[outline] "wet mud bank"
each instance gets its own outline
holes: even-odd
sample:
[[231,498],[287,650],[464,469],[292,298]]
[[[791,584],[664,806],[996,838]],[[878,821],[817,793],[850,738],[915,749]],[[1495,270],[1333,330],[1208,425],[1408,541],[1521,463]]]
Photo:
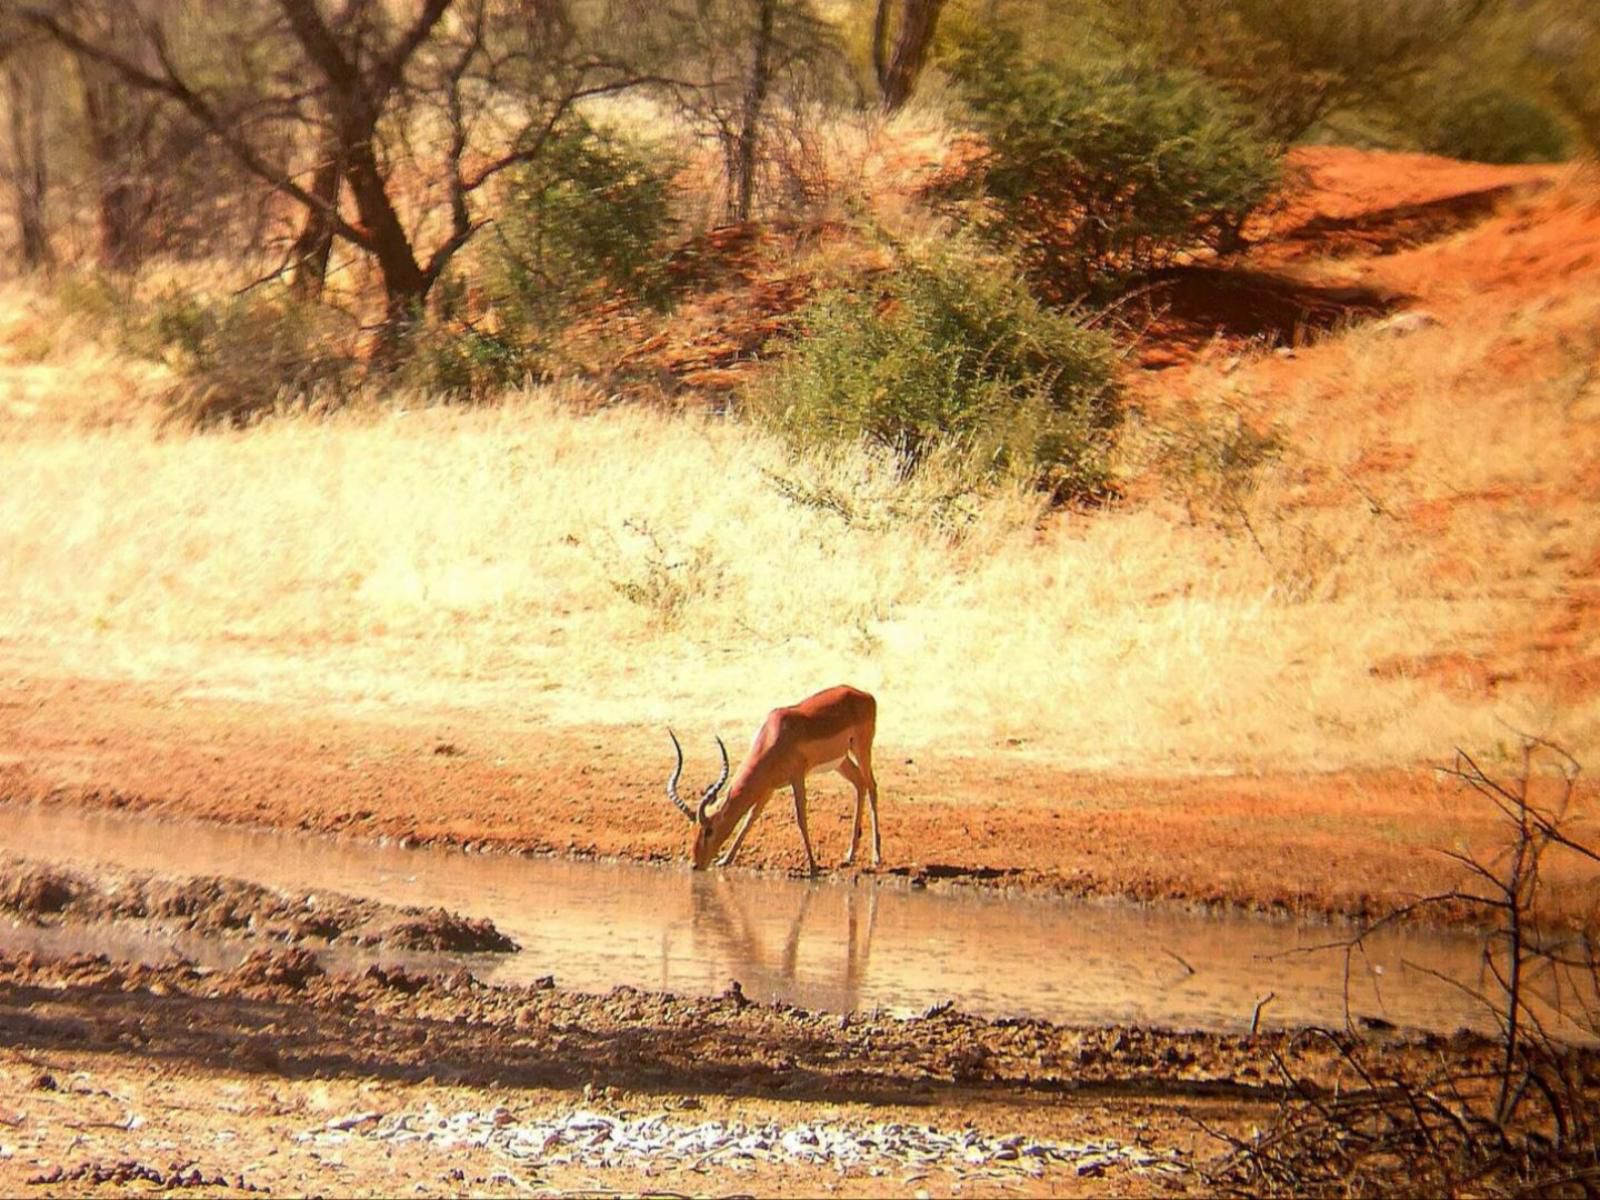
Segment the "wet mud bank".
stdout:
[[[620,986],[600,995],[549,986],[489,986],[465,969],[446,974],[371,967],[359,973],[327,972],[304,949],[257,949],[238,968],[213,972],[186,962],[130,963],[90,954],[56,958],[0,952],[0,1041],[43,1049],[118,1046],[183,1058],[238,1061],[249,1069],[286,1076],[353,1073],[376,1061],[406,1080],[541,1087],[601,1087],[927,1105],[953,1095],[999,1090],[1013,1100],[1064,1092],[1279,1096],[1269,1063],[1278,1054],[1313,1082],[1340,1060],[1337,1049],[1286,1030],[1234,1036],[1130,1026],[1074,1027],[1033,1019],[988,1019],[941,1006],[907,1016],[818,1012],[787,1004],[758,1004],[734,984],[719,996],[697,998]],[[1495,1053],[1494,1041],[1474,1034],[1422,1035],[1370,1032],[1344,1035],[1365,1042],[1380,1059],[1446,1053],[1468,1061]]]
[[87,870],[0,852],[0,914],[40,927],[68,928],[81,923],[110,923],[137,927],[151,934],[183,933],[212,938],[303,946],[467,953],[514,952],[520,947],[486,919],[463,917],[439,907],[400,906],[323,891],[290,893],[241,880],[212,875],[180,877],[137,871]]

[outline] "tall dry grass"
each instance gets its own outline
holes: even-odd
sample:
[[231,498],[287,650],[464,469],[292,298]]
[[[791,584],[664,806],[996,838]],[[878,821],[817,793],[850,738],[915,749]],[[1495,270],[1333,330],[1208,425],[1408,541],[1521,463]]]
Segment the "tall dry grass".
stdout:
[[[169,679],[185,687],[321,702],[498,709],[526,721],[652,723],[740,731],[770,705],[844,679],[878,692],[891,743],[1025,754],[1077,768],[1191,770],[1339,767],[1427,758],[1454,739],[1492,743],[1501,718],[1534,729],[1548,718],[1535,691],[1493,704],[1450,695],[1426,680],[1374,677],[1373,663],[1459,644],[1516,616],[1519,599],[1499,596],[1491,567],[1457,599],[1424,585],[1400,539],[1355,535],[1348,516],[1326,519],[1319,536],[1345,539],[1339,560],[1314,588],[1290,587],[1268,555],[1230,531],[1180,521],[1156,507],[1038,521],[1037,501],[1023,494],[949,502],[934,474],[908,490],[885,464],[861,453],[826,464],[789,462],[778,447],[741,426],[620,409],[585,417],[535,394],[493,410],[381,410],[323,420],[284,418],[245,433],[158,437],[136,427],[9,437],[0,503],[0,637],[15,648],[46,644],[62,669]],[[1573,741],[1593,736],[1592,708],[1555,733]],[[1520,553],[1500,539],[1485,554]]]

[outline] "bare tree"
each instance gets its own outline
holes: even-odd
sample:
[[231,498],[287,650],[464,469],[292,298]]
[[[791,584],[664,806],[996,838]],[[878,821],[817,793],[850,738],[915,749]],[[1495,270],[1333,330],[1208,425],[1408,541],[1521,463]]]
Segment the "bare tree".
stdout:
[[[877,0],[872,37],[873,62],[883,109],[891,113],[901,108],[912,95],[932,47],[939,16],[946,0]],[[897,30],[891,40],[891,25]]]
[[[137,148],[150,128],[156,106],[151,97],[132,95],[115,73],[85,56],[75,56],[86,136],[96,176],[96,208],[101,263],[112,269],[125,269],[135,265],[140,256],[136,241],[136,172],[131,164]],[[108,44],[129,44],[127,14],[114,5],[66,4],[63,20]]]
[[[375,266],[385,298],[382,346],[391,346],[456,255],[487,222],[483,193],[503,172],[536,159],[564,117],[582,100],[638,83],[626,64],[586,46],[563,0],[423,0],[404,6],[373,0],[347,0],[335,8],[318,0],[245,0],[225,12],[226,45],[193,46],[197,21],[181,24],[171,6],[151,0],[77,0],[77,4],[118,11],[127,31],[114,39],[69,20],[67,0],[35,0],[17,9],[18,19],[55,40],[89,69],[111,73],[124,87],[171,100],[246,171],[300,207],[304,213],[293,250],[305,289],[316,290],[327,244],[344,243]],[[251,69],[222,80],[197,56],[203,52],[234,57]],[[396,181],[401,169],[428,186],[415,198]],[[608,15],[605,2],[588,12],[594,29],[605,29]]]
[[658,44],[654,52],[674,102],[696,131],[715,140],[722,157],[727,188],[724,215],[731,221],[748,221],[756,212],[764,173],[786,137],[793,140],[802,115],[843,78],[843,57],[831,28],[814,12],[809,0],[671,0],[650,18]]
[[756,11],[755,31],[751,46],[751,64],[746,78],[736,145],[734,169],[730,176],[733,186],[732,217],[737,221],[747,221],[750,217],[754,186],[757,149],[761,120],[772,81],[774,28],[778,0],[754,0]]
[[335,237],[335,230],[332,215],[337,212],[344,171],[336,138],[324,138],[311,180],[310,191],[319,203],[315,206],[305,208],[300,229],[290,247],[288,260],[294,292],[303,298],[314,299],[322,295]]
[[1515,775],[1498,779],[1463,751],[1443,772],[1499,810],[1507,837],[1498,855],[1443,851],[1465,871],[1458,887],[1405,905],[1344,942],[1347,975],[1364,939],[1380,926],[1439,908],[1480,913],[1489,919],[1478,979],[1444,979],[1480,1004],[1497,1029],[1493,1042],[1465,1043],[1428,1066],[1397,1070],[1378,1068],[1351,1026],[1343,1036],[1318,1029],[1299,1035],[1332,1050],[1350,1078],[1330,1093],[1297,1076],[1279,1055],[1273,1057],[1286,1089],[1277,1117],[1247,1140],[1218,1133],[1232,1150],[1204,1175],[1221,1194],[1359,1196],[1404,1193],[1450,1195],[1595,1196],[1600,1187],[1600,1094],[1593,1085],[1600,1020],[1600,954],[1592,921],[1565,919],[1547,903],[1549,860],[1559,855],[1593,866],[1600,863],[1600,851],[1575,835],[1578,764],[1566,751],[1540,738],[1526,738]]

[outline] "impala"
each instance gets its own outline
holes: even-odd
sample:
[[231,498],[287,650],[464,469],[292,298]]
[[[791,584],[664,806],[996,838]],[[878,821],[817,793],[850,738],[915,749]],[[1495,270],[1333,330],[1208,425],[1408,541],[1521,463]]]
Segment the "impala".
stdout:
[[[697,827],[691,853],[695,870],[703,870],[714,862],[729,865],[774,792],[786,786],[793,790],[796,818],[811,874],[818,870],[807,830],[805,776],[828,769],[836,770],[857,789],[850,850],[843,864],[854,863],[862,831],[863,816],[870,802],[873,865],[881,863],[876,784],[871,758],[877,704],[871,695],[844,685],[824,690],[792,706],[774,709],[758,729],[750,752],[732,782],[723,804],[710,811],[729,774],[728,754],[720,736],[716,738],[723,762],[721,777],[704,791],[694,811],[678,796],[677,786],[685,762],[676,736],[668,729],[678,760],[667,784],[668,799]],[[733,842],[719,860],[718,853],[732,836]]]

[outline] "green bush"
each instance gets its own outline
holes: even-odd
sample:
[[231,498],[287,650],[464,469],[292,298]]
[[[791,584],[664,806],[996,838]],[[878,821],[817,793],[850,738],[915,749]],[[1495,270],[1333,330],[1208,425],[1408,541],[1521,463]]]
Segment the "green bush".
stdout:
[[1568,133],[1557,119],[1539,104],[1497,88],[1453,92],[1450,101],[1436,117],[1427,146],[1433,152],[1455,158],[1499,164],[1562,161],[1569,153]]
[[260,293],[216,301],[174,291],[156,300],[145,315],[124,320],[123,341],[130,351],[168,363],[184,381],[169,394],[172,417],[197,425],[244,424],[281,407],[336,406],[345,403],[356,383],[360,366],[354,343],[355,332],[346,319],[329,308],[280,293]]
[[1279,181],[1281,148],[1262,137],[1248,112],[1196,73],[1138,62],[1055,67],[1025,64],[1016,32],[1002,28],[984,32],[951,54],[944,64],[960,88],[986,146],[976,169],[937,190],[943,199],[985,201],[967,206],[964,213],[989,240],[1015,249],[1041,293],[1055,300],[1107,292],[1198,247],[1232,248],[1244,219],[1269,197]]
[[649,146],[575,119],[551,133],[536,157],[513,177],[483,254],[480,294],[469,304],[464,276],[450,275],[435,285],[429,315],[419,318],[405,334],[398,371],[401,382],[429,393],[473,401],[559,368],[560,335],[595,302],[621,298],[660,307],[669,297],[664,247],[671,224],[670,165]]
[[525,331],[515,323],[475,320],[469,310],[466,279],[454,273],[443,278],[433,287],[433,313],[421,315],[405,329],[393,360],[393,378],[400,386],[412,388],[429,395],[455,401],[482,401],[507,388],[519,386],[545,370],[543,346],[525,336]]
[[438,396],[472,402],[559,370],[560,335],[594,303],[621,298],[659,306],[668,298],[665,243],[671,224],[670,164],[642,143],[575,119],[551,132],[537,154],[511,179],[478,261],[477,293],[469,299],[466,275],[453,273],[441,278],[431,293],[429,307],[405,332],[393,365],[399,383]]
[[775,368],[746,398],[756,419],[804,449],[865,439],[893,450],[909,474],[939,447],[957,452],[975,484],[1005,475],[1028,477],[1063,497],[1090,495],[1106,485],[1108,449],[1121,415],[1114,375],[1116,353],[1108,336],[1085,327],[1074,314],[1043,309],[1008,262],[987,258],[962,239],[904,263],[887,276],[880,292],[865,294],[840,289],[821,294],[797,316],[802,333]]
[[115,328],[119,337],[125,335],[129,322],[129,314],[137,305],[131,280],[96,270],[74,270],[64,272],[55,280],[54,297],[64,313],[85,318],[95,325]]
[[539,156],[515,177],[495,226],[496,235],[487,265],[487,285],[493,307],[503,325],[527,340],[544,339],[570,322],[586,299],[599,294],[620,295],[661,307],[670,298],[663,248],[671,228],[672,164],[651,146],[576,119],[552,134]]

